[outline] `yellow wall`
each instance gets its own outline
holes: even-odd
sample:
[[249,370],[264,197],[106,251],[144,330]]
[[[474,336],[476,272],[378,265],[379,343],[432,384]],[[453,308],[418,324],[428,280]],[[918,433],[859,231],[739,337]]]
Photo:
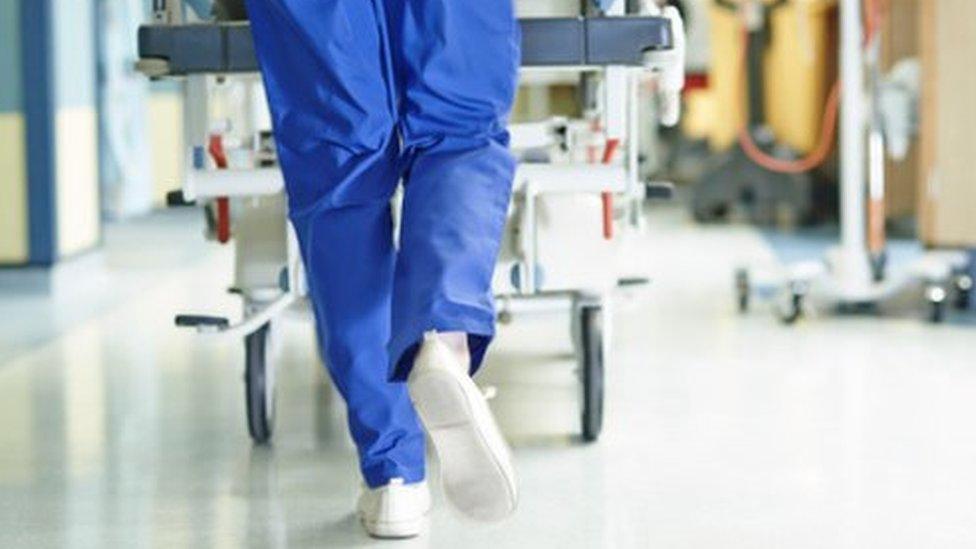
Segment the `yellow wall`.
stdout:
[[26,152],[24,148],[25,134],[24,120],[20,113],[0,113],[0,169],[0,263],[24,263],[28,260],[29,244],[27,218],[26,174]]
[[164,205],[167,192],[180,188],[185,160],[184,151],[182,97],[177,91],[152,92],[147,103],[148,114],[147,118],[150,131],[150,145],[152,152],[152,163],[154,191],[154,201],[157,206]]
[[81,106],[58,109],[55,120],[56,144],[56,184],[58,253],[62,257],[83,251],[97,244],[100,236],[100,218],[98,172],[98,139],[97,114],[92,107]]

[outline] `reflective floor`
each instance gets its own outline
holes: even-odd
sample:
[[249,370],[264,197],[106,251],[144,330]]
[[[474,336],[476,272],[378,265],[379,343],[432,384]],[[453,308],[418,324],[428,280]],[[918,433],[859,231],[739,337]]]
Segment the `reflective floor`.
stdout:
[[[428,535],[409,542],[383,542],[376,545],[415,547],[636,547],[943,548],[976,546],[976,333],[964,323],[934,327],[914,318],[819,318],[785,329],[765,310],[741,317],[734,312],[730,280],[736,263],[769,260],[769,246],[751,229],[692,227],[673,212],[656,212],[647,237],[631,242],[627,260],[655,279],[651,287],[627,289],[616,295],[605,434],[597,445],[581,445],[575,438],[579,405],[565,315],[531,315],[503,328],[481,382],[499,389],[493,405],[514,446],[524,495],[517,516],[504,523],[485,527],[456,517],[438,496]],[[370,544],[351,513],[359,485],[353,451],[344,430],[341,407],[317,365],[309,323],[298,312],[287,320],[275,442],[272,448],[252,448],[245,431],[240,343],[200,338],[171,328],[174,312],[218,310],[234,315],[238,303],[224,292],[232,259],[227,252],[201,243],[196,215],[170,213],[108,230],[105,252],[76,260],[53,275],[0,272],[0,508],[0,547],[344,547]]]

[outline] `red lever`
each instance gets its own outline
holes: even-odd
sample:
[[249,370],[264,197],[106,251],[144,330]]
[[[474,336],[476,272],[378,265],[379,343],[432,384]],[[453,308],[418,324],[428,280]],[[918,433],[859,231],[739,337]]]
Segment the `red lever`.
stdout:
[[208,151],[218,168],[219,169],[228,169],[228,164],[227,158],[222,141],[222,136],[218,134],[212,134],[209,139],[208,147]]
[[220,197],[216,199],[217,211],[217,239],[219,243],[226,244],[231,239],[230,220],[230,212],[229,199],[226,197]]
[[[603,214],[603,235],[606,240],[611,240],[614,235],[613,213],[614,207],[613,194],[610,192],[604,192],[601,194]],[[620,144],[620,140],[614,138],[606,141],[602,162],[604,164],[609,164],[611,163]]]
[[[220,197],[216,199],[216,225],[217,240],[222,244],[226,244],[231,239],[230,214],[230,206],[228,197]],[[222,141],[222,137],[218,134],[212,134],[209,139],[208,150],[218,169],[228,169],[228,162]]]

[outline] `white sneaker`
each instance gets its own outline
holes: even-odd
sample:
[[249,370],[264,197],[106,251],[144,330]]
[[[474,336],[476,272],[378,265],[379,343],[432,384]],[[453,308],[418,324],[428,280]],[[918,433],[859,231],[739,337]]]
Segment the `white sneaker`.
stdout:
[[403,479],[397,478],[390,481],[387,485],[374,489],[364,488],[358,502],[358,515],[367,533],[375,538],[408,538],[417,536],[421,533],[426,516],[431,506],[431,499],[428,487],[426,482],[405,484]]
[[459,511],[475,519],[486,521],[501,520],[514,512],[517,504],[517,483],[509,449],[497,426],[485,399],[469,376],[466,367],[435,333],[426,334],[408,381],[408,391],[420,418],[432,440],[438,456],[445,492],[448,499]]

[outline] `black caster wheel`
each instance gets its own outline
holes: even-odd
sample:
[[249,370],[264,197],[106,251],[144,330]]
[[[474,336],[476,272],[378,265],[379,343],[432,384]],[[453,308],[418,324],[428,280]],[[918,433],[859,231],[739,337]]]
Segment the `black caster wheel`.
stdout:
[[275,374],[273,361],[271,357],[270,333],[271,329],[270,324],[266,324],[245,338],[246,367],[245,374],[247,417],[249,433],[256,444],[266,444],[270,442],[273,430],[275,411]]
[[930,304],[929,321],[934,324],[940,324],[945,321],[946,311],[945,303],[941,301],[932,301]]
[[497,323],[505,325],[510,324],[513,320],[513,316],[510,310],[504,309],[498,313],[497,318]]
[[940,285],[934,284],[927,287],[925,293],[926,299],[929,305],[929,311],[928,320],[932,323],[937,324],[945,321],[947,305],[947,293],[944,287]]
[[804,300],[805,294],[794,288],[791,291],[786,303],[782,304],[779,311],[779,318],[782,323],[786,325],[793,325],[803,316]]
[[872,254],[870,258],[870,265],[872,273],[872,277],[874,282],[878,283],[882,282],[885,278],[888,262],[888,255],[886,251],[878,254]]
[[604,358],[603,321],[603,312],[600,306],[588,305],[580,307],[579,312],[580,317],[579,322],[581,341],[581,368],[583,395],[582,428],[582,437],[585,442],[595,442],[601,434],[603,423],[605,369]]
[[972,301],[972,293],[974,282],[972,277],[967,274],[956,276],[954,282],[956,293],[955,292],[954,307],[958,310],[967,310],[971,307]]
[[735,275],[735,288],[739,313],[744,313],[748,312],[750,304],[750,283],[748,271],[744,269],[737,269]]

